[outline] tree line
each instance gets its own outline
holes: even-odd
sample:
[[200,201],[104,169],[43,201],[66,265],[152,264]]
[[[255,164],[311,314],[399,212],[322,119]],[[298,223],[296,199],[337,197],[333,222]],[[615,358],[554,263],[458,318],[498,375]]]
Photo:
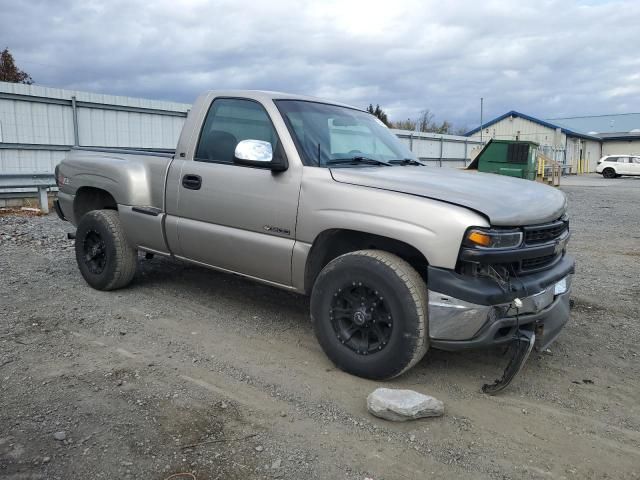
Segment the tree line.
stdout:
[[451,122],[444,120],[441,122],[434,121],[435,115],[428,109],[423,110],[417,118],[408,118],[404,120],[396,121],[389,120],[386,113],[378,104],[374,108],[371,103],[367,108],[367,111],[382,121],[386,126],[390,128],[422,132],[426,132],[444,134],[462,135],[467,131],[466,127],[455,127]]

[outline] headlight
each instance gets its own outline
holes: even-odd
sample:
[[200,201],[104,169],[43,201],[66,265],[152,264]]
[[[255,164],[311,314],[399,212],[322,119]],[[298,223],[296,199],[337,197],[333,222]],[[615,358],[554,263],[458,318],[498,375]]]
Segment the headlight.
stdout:
[[470,229],[465,236],[464,244],[467,246],[494,249],[499,249],[514,248],[521,245],[523,238],[523,234],[521,231],[513,230],[507,230],[503,231],[499,230],[479,229]]

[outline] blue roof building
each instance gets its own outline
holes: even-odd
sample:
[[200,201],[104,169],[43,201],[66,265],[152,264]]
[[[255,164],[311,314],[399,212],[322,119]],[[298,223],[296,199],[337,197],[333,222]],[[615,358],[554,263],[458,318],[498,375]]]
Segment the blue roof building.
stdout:
[[539,144],[541,153],[565,165],[574,173],[594,172],[598,159],[605,155],[618,154],[640,154],[640,113],[619,114],[541,119],[513,110],[486,122],[466,133],[467,136],[486,141],[492,138],[499,139],[534,141]]

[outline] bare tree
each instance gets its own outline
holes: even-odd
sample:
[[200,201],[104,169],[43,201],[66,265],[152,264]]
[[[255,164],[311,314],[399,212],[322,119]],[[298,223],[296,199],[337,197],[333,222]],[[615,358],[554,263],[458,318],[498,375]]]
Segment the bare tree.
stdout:
[[418,131],[423,132],[433,132],[434,126],[433,122],[434,114],[431,113],[429,109],[424,109],[420,114],[417,121],[417,127]]
[[392,122],[392,128],[396,128],[397,129],[414,131],[416,130],[417,122],[408,118],[408,119],[400,121],[394,122]]
[[464,126],[462,126],[455,128],[454,133],[455,135],[464,136],[469,129],[468,129],[466,125]]
[[446,120],[445,120],[438,126],[434,125],[433,124],[435,133],[446,134],[451,134],[453,130],[451,123]]
[[440,124],[434,121],[435,115],[428,109],[422,110],[416,119],[408,118],[406,120],[394,121],[389,121],[385,112],[377,104],[375,108],[370,104],[367,111],[378,118],[385,123],[388,127],[397,129],[421,132],[425,132],[445,134],[457,134],[461,135],[466,132],[466,128],[454,128],[453,124],[447,120],[443,120]]

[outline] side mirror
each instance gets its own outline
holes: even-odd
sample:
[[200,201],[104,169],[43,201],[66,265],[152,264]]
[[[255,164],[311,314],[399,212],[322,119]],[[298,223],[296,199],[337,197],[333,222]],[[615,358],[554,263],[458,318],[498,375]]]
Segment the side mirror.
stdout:
[[250,139],[239,141],[235,149],[234,156],[234,163],[241,165],[263,168],[268,168],[272,170],[279,171],[286,170],[287,166],[285,161],[280,160],[281,156],[279,155],[274,156],[271,143],[265,141]]

